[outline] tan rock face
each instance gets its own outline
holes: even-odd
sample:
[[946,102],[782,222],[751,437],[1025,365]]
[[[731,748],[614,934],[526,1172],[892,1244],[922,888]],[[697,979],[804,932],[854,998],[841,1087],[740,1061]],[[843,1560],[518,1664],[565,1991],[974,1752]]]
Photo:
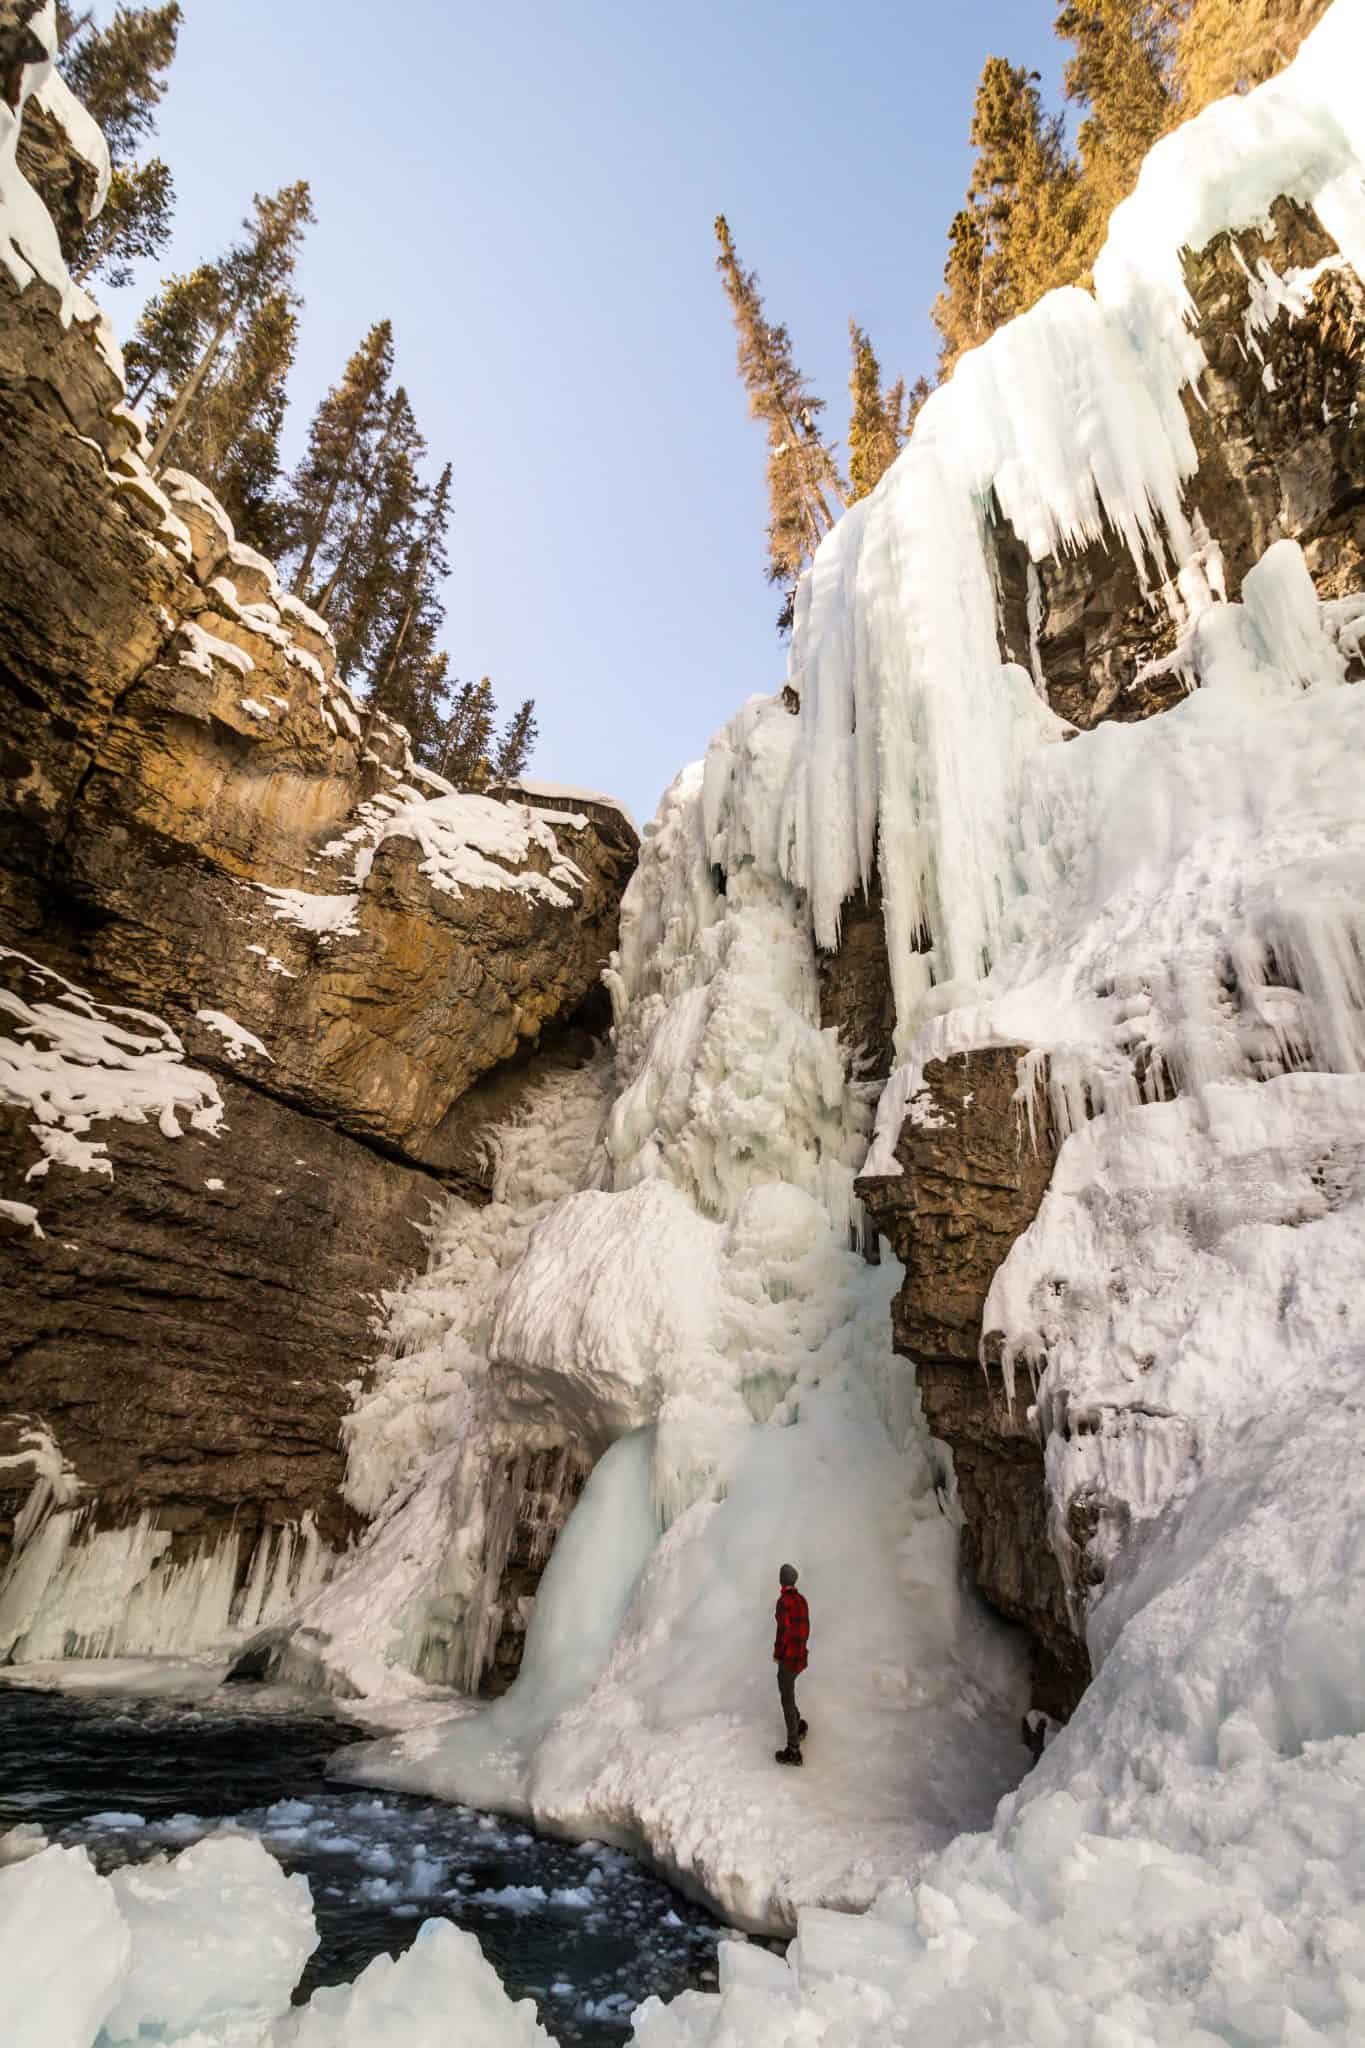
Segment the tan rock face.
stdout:
[[[1186,258],[1186,279],[1198,314],[1195,330],[1209,363],[1198,390],[1185,393],[1185,406],[1200,464],[1188,492],[1189,506],[1220,542],[1228,597],[1238,597],[1243,577],[1270,544],[1285,537],[1299,541],[1321,597],[1330,598],[1360,587],[1365,527],[1358,487],[1365,465],[1365,292],[1351,271],[1332,265],[1336,247],[1309,209],[1281,198],[1272,209],[1272,231],[1220,235],[1204,251]],[[1102,543],[1036,565],[1036,634],[1029,621],[1030,577],[1026,553],[1008,527],[997,531],[1002,655],[1028,669],[1038,661],[1052,709],[1083,730],[1106,718],[1133,721],[1171,708],[1185,693],[1178,675],[1141,673],[1173,652],[1176,631],[1158,590],[1145,591],[1124,547]],[[1249,320],[1262,264],[1278,278],[1307,278],[1325,262],[1327,267],[1302,287],[1302,317],[1280,311],[1263,326]]]
[[[334,655],[322,624],[278,587],[272,566],[235,545],[220,512],[191,478],[148,479],[118,383],[85,324],[62,328],[46,286],[19,294],[0,276],[0,939],[109,1002],[153,1012],[181,1036],[188,1059],[217,1078],[228,1107],[223,1130],[166,1140],[152,1124],[100,1123],[113,1178],[55,1162],[31,1188],[23,1177],[39,1155],[28,1114],[2,1112],[0,1198],[37,1202],[45,1237],[0,1214],[0,1456],[14,1446],[20,1415],[44,1420],[109,1519],[148,1506],[186,1543],[235,1517],[244,1529],[315,1513],[332,1541],[351,1526],[339,1496],[339,1422],[372,1348],[375,1299],[424,1256],[416,1225],[447,1185],[482,1193],[478,1131],[512,1104],[543,1036],[571,1050],[586,1027],[600,1028],[598,985],[638,846],[632,827],[608,805],[554,819],[552,843],[524,810],[523,851],[491,858],[508,886],[437,887],[412,836],[376,837],[397,806],[439,796],[390,721],[368,715],[334,680]],[[0,1496],[0,1550],[24,1474]],[[358,889],[352,880],[362,848],[373,860]]]
[[[57,1167],[24,1191],[40,1209],[45,1238],[0,1223],[0,1457],[18,1448],[16,1416],[41,1417],[98,1502],[97,1520],[111,1522],[151,1507],[162,1525],[186,1536],[221,1534],[234,1519],[244,1534],[315,1511],[328,1542],[343,1541],[355,1521],[340,1499],[340,1422],[350,1403],[348,1387],[374,1355],[371,1326],[380,1292],[421,1256],[419,1229],[442,1192],[438,1182],[354,1145],[320,1120],[295,1113],[250,1088],[224,1079],[225,1127],[215,1136],[189,1130],[169,1143],[155,1126],[114,1122],[97,1127],[114,1164],[111,1178]],[[25,1117],[0,1111],[0,1180],[11,1189],[34,1152]],[[0,1561],[18,1499],[0,1500]]]
[[964,1556],[982,1592],[1003,1614],[1027,1627],[1035,1643],[1034,1702],[1053,1714],[1069,1712],[1090,1676],[1086,1651],[1071,1630],[1060,1573],[1048,1541],[1042,1448],[1022,1396],[1011,1408],[999,1379],[986,1374],[979,1360],[984,1306],[992,1279],[1016,1238],[1033,1222],[1047,1187],[1057,1148],[1047,1106],[1040,1101],[1032,1118],[1015,1098],[1021,1047],[991,1048],[929,1064],[896,1146],[900,1176],[863,1177],[856,1185],[872,1220],[907,1269],[893,1308],[894,1347],[912,1361],[931,1432],[951,1448],[965,1523]]

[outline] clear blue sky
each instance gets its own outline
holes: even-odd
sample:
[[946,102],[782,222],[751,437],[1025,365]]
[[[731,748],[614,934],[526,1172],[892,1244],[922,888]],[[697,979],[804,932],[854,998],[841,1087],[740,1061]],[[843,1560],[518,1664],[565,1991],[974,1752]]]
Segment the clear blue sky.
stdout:
[[[436,460],[452,459],[456,486],[447,641],[456,675],[491,674],[501,704],[535,696],[542,730],[532,773],[611,791],[647,817],[667,782],[748,695],[778,687],[785,668],[764,561],[763,442],[736,381],[730,320],[714,268],[713,216],[727,213],[743,260],[759,270],[769,314],[791,326],[798,357],[844,432],[849,315],[868,327],[889,376],[929,369],[935,352],[927,311],[939,284],[948,222],[966,184],[971,97],[984,56],[995,51],[1037,66],[1054,93],[1060,50],[1051,34],[1052,0],[847,0],[837,6],[766,0],[467,4],[453,0],[185,0],[186,24],[159,135],[180,192],[176,241],[161,269],[181,269],[218,252],[256,191],[306,176],[319,218],[302,258],[303,317],[287,449],[296,454],[313,404],[372,320],[392,317],[400,370]],[[125,329],[155,275],[112,308]]]

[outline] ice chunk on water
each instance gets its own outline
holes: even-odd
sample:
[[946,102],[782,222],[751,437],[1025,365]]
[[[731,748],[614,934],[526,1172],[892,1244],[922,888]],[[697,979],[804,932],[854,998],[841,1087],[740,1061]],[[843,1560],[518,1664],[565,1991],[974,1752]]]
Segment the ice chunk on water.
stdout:
[[122,1868],[107,1879],[98,1875],[84,1849],[49,1848],[0,1872],[0,2039],[6,2048],[123,2048],[123,2043],[183,2043],[185,2048],[451,2048],[539,2048],[550,2043],[529,2001],[512,2002],[473,1937],[443,1921],[427,1921],[406,1955],[377,1957],[352,1985],[320,1990],[303,2010],[289,2012],[290,1993],[317,1941],[309,1889],[302,1876],[288,1877],[255,1838],[233,1834],[202,1842],[173,1859]]
[[317,1941],[309,1887],[303,1876],[288,1876],[255,1838],[223,1835],[200,1842],[170,1861],[161,1859],[116,1870],[108,1881],[117,1909],[134,1942],[131,1968],[105,2029],[112,2043],[137,2040],[140,2028],[158,2025],[170,2033],[242,2013],[282,2011]]
[[305,2009],[276,2029],[270,2048],[450,2048],[457,2040],[460,2048],[552,2048],[551,2038],[538,2023],[532,2001],[511,2002],[472,1934],[435,1919],[423,1925],[413,1946],[396,1962],[386,1955],[375,1958],[351,1987],[318,1990]]
[[54,1847],[0,1871],[0,2038],[7,2048],[88,2048],[119,1995],[132,1953],[132,1938],[109,1885],[97,1875],[85,1850]]

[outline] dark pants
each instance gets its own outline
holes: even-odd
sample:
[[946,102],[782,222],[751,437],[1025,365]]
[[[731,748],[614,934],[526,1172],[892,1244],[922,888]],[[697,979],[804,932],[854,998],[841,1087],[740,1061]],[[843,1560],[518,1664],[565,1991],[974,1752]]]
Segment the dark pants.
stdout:
[[795,1689],[797,1679],[800,1674],[795,1666],[780,1664],[778,1668],[778,1689],[786,1725],[786,1740],[788,1749],[799,1750],[801,1745],[800,1718],[796,1704]]

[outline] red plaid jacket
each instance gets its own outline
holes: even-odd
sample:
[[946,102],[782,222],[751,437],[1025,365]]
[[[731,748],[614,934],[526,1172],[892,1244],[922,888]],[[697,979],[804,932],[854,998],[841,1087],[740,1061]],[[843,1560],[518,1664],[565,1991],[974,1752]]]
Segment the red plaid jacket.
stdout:
[[808,1660],[807,1653],[810,1626],[808,1605],[803,1595],[795,1588],[783,1587],[776,1606],[776,1633],[774,1661],[800,1672],[806,1668]]

